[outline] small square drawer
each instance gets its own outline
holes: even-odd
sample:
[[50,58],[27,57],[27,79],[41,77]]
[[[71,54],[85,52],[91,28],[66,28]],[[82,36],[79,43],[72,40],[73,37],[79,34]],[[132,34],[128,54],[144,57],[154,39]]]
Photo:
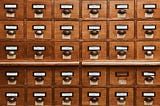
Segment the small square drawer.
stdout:
[[65,105],[66,106],[70,105],[75,106],[79,106],[79,88],[55,88],[54,93],[55,91],[54,96],[55,99],[56,97],[55,106],[59,106],[63,105],[64,106]]
[[1,0],[0,9],[1,12],[0,17],[3,19],[15,19],[13,20],[18,19],[23,19],[24,15],[24,4],[23,0],[11,0],[13,1],[9,0]]
[[24,26],[23,21],[0,21],[0,30],[1,34],[0,39],[14,39],[18,40],[19,39],[23,39],[24,37]]
[[160,58],[159,54],[160,48],[159,50],[160,46],[160,43],[158,42],[154,42],[148,41],[146,42],[137,42],[137,59],[142,60],[159,60]]
[[93,18],[91,19],[100,18],[107,18],[107,10],[106,12],[107,8],[107,2],[105,1],[100,1],[102,2],[96,1],[82,1],[82,8],[83,6],[82,11],[82,18]]
[[134,21],[110,21],[109,24],[109,38],[112,39],[133,39],[134,37]]
[[113,85],[135,85],[136,78],[135,74],[136,76],[136,69],[133,67],[110,67],[110,84]]
[[109,10],[110,11],[109,16],[111,18],[117,18],[121,19],[128,18],[134,18],[134,1],[128,1],[130,0],[126,1],[122,0],[124,1],[110,1],[110,5]]
[[28,88],[27,91],[27,105],[30,106],[52,106],[52,99],[53,101],[52,96],[52,89],[50,88],[44,88],[40,87],[42,88]]
[[106,53],[107,55],[107,47],[106,42],[83,42],[82,45],[82,59],[85,60],[105,60],[107,56]]
[[54,78],[52,75],[52,70],[50,68],[38,67],[30,67],[32,68],[27,68],[27,85],[32,86],[39,86],[37,85],[42,86],[48,86],[52,85],[52,78]]
[[134,93],[133,88],[110,88],[109,91],[109,105],[112,106],[135,106],[134,103],[134,98],[133,100],[134,96]]
[[55,51],[56,51],[55,55],[55,59],[59,61],[78,61],[79,59],[79,42],[71,42],[73,43],[67,42],[56,42],[55,45]]
[[106,34],[107,32],[107,28],[106,21],[82,21],[82,39],[87,40],[93,40],[106,39],[107,38]]
[[107,77],[108,73],[107,72],[107,68],[105,67],[83,67],[82,70],[82,85],[85,86],[106,86],[107,82]]
[[79,0],[69,0],[65,1],[61,0],[55,0],[55,3],[54,12],[55,10],[54,14],[55,12],[54,17],[57,18],[67,18],[65,19],[72,18],[79,18]]
[[35,40],[44,39],[51,39],[51,34],[52,36],[51,31],[51,22],[49,21],[27,21],[27,39],[37,39]]
[[79,81],[80,75],[79,68],[77,67],[56,67],[55,70],[55,85],[62,85],[67,86],[68,85],[72,86],[75,85],[79,85]]
[[160,1],[155,0],[149,1],[138,0],[137,3],[137,18],[159,18],[160,16],[159,12],[160,10]]
[[136,105],[139,106],[159,106],[160,104],[159,100],[160,94],[159,88],[137,88],[136,91]]
[[137,70],[137,84],[140,85],[145,85],[149,86],[149,85],[153,86],[156,85],[160,85],[160,68],[158,67],[138,67]]
[[52,18],[51,6],[52,2],[49,0],[43,1],[45,0],[37,0],[39,1],[33,0],[27,0],[27,18],[43,19],[48,19]]
[[78,40],[79,38],[79,22],[77,21],[55,21],[55,31],[54,38],[57,40]]
[[140,39],[160,39],[160,35],[159,37],[160,33],[159,30],[160,26],[160,22],[158,21],[138,21],[137,24],[137,38]]
[[1,100],[0,105],[3,106],[24,106],[25,104],[25,96],[24,89],[22,88],[0,88],[0,96]]
[[85,106],[93,105],[106,106],[107,105],[106,102],[107,98],[108,98],[106,90],[106,88],[82,88],[82,105]]
[[134,59],[134,42],[110,42],[110,53],[109,51],[110,55],[109,53],[110,59],[117,60],[115,59],[120,60],[125,60]]
[[49,44],[51,43],[42,43],[36,42],[34,43],[28,43],[27,48],[27,55],[28,59],[33,60],[43,61],[43,60],[47,61],[45,60],[52,60],[53,58],[53,53],[52,55],[53,51],[53,47]]

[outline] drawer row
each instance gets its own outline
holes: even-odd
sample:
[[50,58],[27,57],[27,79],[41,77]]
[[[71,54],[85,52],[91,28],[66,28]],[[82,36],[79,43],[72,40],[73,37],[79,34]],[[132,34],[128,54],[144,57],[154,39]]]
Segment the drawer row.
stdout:
[[81,40],[79,39],[88,40],[105,40],[109,39],[114,40],[133,40],[131,39],[149,40],[160,39],[160,33],[159,28],[160,30],[160,21],[136,21],[138,22],[132,21],[96,21],[98,22],[92,21],[81,21],[83,22],[75,21],[24,21],[26,22],[20,21],[0,21],[0,31],[1,33],[0,40],[25,40],[23,39],[32,40],[52,40],[50,39],[57,40],[67,40],[65,41],[74,40]]
[[154,60],[159,61],[160,59],[159,53],[160,49],[160,42],[153,42],[150,41],[146,42],[71,42],[46,42],[25,42],[27,43],[21,42],[0,42],[1,55],[0,56],[1,61],[6,60],[10,60],[8,61],[15,60],[24,60],[51,61],[55,61],[53,60],[60,61],[78,61],[82,59],[83,60],[134,60],[134,59],[141,60],[149,60],[147,61]]
[[129,86],[133,86],[132,87],[136,85],[141,87],[144,86],[151,87],[156,86],[160,86],[160,67],[122,67],[118,66],[120,67],[82,67],[82,70],[77,67],[51,67],[45,68],[47,67],[30,67],[26,68],[25,66],[24,68],[18,67],[6,67],[0,68],[1,73],[0,76],[0,85],[1,87],[8,86],[12,87],[15,86],[25,86],[23,85],[29,86],[33,86],[37,87],[41,86],[48,87],[46,86],[61,87],[59,86],[68,87],[78,86],[89,87],[108,87],[109,85],[113,87],[114,86],[122,86],[124,87]]
[[160,104],[159,100],[160,92],[159,88],[135,88],[137,89],[129,88],[108,88],[110,89],[102,88],[80,88],[82,89],[76,88],[53,88],[55,89],[47,88],[28,88],[25,93],[25,88],[0,88],[0,93],[1,101],[0,105],[7,105],[12,106],[10,105],[25,106],[59,106],[63,105],[86,106],[92,105],[109,106],[117,106],[121,105],[130,106],[159,106]]
[[[0,3],[0,11],[2,12],[0,15],[1,19],[21,19],[25,18],[42,19],[62,18],[68,19],[69,18],[73,19],[78,18],[88,18],[92,19],[111,18],[123,19],[134,18],[160,18],[160,14],[159,13],[160,9],[160,5],[159,1],[153,0],[149,1],[145,1],[139,0],[135,3],[135,2],[131,0],[111,1],[110,2],[104,1],[82,1],[82,4],[80,1],[76,0],[66,0],[68,1],[57,0],[53,2],[50,0],[46,1],[42,0],[37,1],[35,0],[27,0],[27,3],[22,1],[23,0],[15,0],[11,1],[7,0],[2,0]],[[137,9],[137,11],[134,10]]]

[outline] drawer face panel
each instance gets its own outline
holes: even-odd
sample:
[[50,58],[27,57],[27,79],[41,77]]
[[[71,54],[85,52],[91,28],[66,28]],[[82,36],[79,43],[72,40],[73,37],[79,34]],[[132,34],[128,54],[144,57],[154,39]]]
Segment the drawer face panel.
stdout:
[[52,77],[54,80],[54,77],[52,75],[52,70],[50,68],[38,67],[30,67],[32,68],[27,68],[27,85],[32,86],[39,86],[37,85],[44,86],[48,86],[52,85]]
[[160,93],[159,88],[137,88],[136,91],[136,96],[137,94],[136,99],[137,97],[136,101],[136,105],[138,106],[142,106],[147,105],[156,106],[160,105],[159,101],[159,97]]
[[1,12],[0,17],[3,19],[15,19],[13,20],[18,19],[23,19],[24,15],[24,10],[23,12],[24,4],[23,0],[11,0],[13,1],[7,0],[2,0],[0,6],[0,10]]
[[109,24],[109,38],[112,39],[133,39],[134,37],[134,21],[110,21]]
[[26,72],[24,68],[16,67],[17,68],[9,67],[3,67],[1,68],[0,69],[1,72],[0,77],[0,84],[1,86],[8,85],[12,86],[19,85],[24,85],[25,83],[26,76],[25,78],[26,74],[24,73]]
[[0,105],[3,106],[1,105],[6,106],[14,106],[12,105],[16,106],[14,105],[20,106],[24,106],[25,104],[25,98],[24,94],[25,96],[24,89],[22,88],[0,88],[0,92],[1,96],[0,94],[1,101]]
[[52,36],[51,31],[51,22],[49,21],[27,21],[27,39],[33,39],[38,40],[42,39],[40,40],[45,39],[51,39],[51,34]]
[[64,19],[73,18],[79,18],[79,1],[73,0],[75,1],[71,0],[68,0],[64,2],[65,1],[60,0],[56,0],[55,3],[55,9],[54,7],[55,14],[55,18],[66,18]]
[[93,19],[100,18],[106,18],[106,14],[107,14],[106,10],[107,6],[107,2],[105,1],[100,1],[102,2],[96,1],[82,1],[82,8],[83,6],[82,11],[82,18],[89,18]]
[[53,59],[53,53],[52,55],[53,51],[53,46],[50,45],[50,43],[40,43],[36,42],[38,43],[28,43],[27,48],[27,57],[32,60],[36,60],[40,61],[49,60]]
[[156,0],[148,1],[144,1],[140,0],[138,1],[137,2],[137,11],[138,9],[137,14],[137,18],[159,18],[160,16],[159,12],[160,10],[159,0],[158,3]]
[[107,69],[106,67],[83,67],[82,70],[82,85],[85,86],[106,86],[108,80],[107,79],[107,74],[108,76]]
[[55,21],[55,31],[54,38],[57,40],[78,40],[79,38],[79,22],[77,21]]
[[107,55],[106,56],[107,53],[107,49],[106,51],[107,47],[106,42],[83,42],[82,45],[82,59],[85,60],[105,60]]
[[109,17],[112,18],[121,18],[119,19],[124,18],[134,18],[134,1],[110,1],[110,8],[109,6],[110,12]]
[[59,61],[78,61],[79,57],[79,42],[71,42],[73,43],[67,42],[56,42],[55,45],[55,51],[56,51],[55,55],[55,59]]
[[158,67],[138,67],[137,70],[137,84],[140,85],[152,85],[150,86],[159,85],[160,83],[160,70],[159,72],[160,68]]
[[160,59],[159,53],[160,49],[160,43],[158,42],[137,42],[137,59],[144,60],[156,60]]
[[97,105],[106,106],[106,101],[107,97],[106,94],[107,96],[106,92],[106,88],[82,88],[82,105],[86,106],[87,105]]
[[160,26],[160,22],[158,21],[138,21],[137,24],[137,38],[140,39],[159,39],[160,38],[159,34],[160,34],[159,30]]
[[106,39],[107,35],[106,37],[107,29],[106,21],[83,21],[82,24],[82,39],[87,40],[93,40]]
[[110,59],[117,60],[115,59],[119,60],[134,59],[134,42],[124,42],[126,43],[122,42],[110,42],[110,53],[109,51],[110,55],[109,53]]
[[55,105],[57,106],[64,105],[68,105],[79,106],[79,89],[77,88],[55,88],[55,92],[54,90],[55,94],[54,97],[57,98],[55,102]]
[[136,80],[135,78],[136,76],[135,77],[136,73],[136,69],[133,67],[110,67],[110,84],[113,85],[134,85]]
[[24,37],[24,30],[23,32],[24,26],[23,21],[0,21],[0,30],[1,34],[0,39],[15,39],[16,40],[25,38]]
[[79,83],[80,73],[78,67],[62,67],[64,68],[60,67],[56,67],[55,70],[55,85],[62,85],[66,86],[71,85],[69,86],[77,85],[78,87]]
[[109,91],[109,96],[110,94],[109,99],[109,105],[114,106],[124,105],[129,106],[134,106],[133,103],[133,97],[134,97],[133,93],[133,89],[131,88],[110,88]]
[[47,19],[52,18],[51,11],[51,1],[47,0],[48,1],[38,0],[40,1],[32,0],[28,0],[27,3],[27,18],[43,19]]
[[52,105],[52,99],[53,101],[52,96],[52,89],[50,88],[28,88],[27,93],[27,105],[40,105],[38,106],[45,105]]

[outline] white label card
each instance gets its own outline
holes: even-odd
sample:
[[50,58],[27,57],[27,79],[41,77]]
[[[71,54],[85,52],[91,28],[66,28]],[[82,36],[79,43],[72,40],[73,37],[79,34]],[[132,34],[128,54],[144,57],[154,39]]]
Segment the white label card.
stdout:
[[146,97],[155,97],[155,93],[153,92],[143,92],[143,96]]
[[128,93],[126,92],[116,92],[115,95],[117,97],[124,97],[128,96]]
[[14,93],[10,92],[11,93],[6,93],[6,97],[18,97],[18,93]]
[[32,7],[34,9],[44,9],[45,7],[45,5],[43,4],[33,4]]
[[73,76],[73,72],[61,72],[61,76]]
[[128,25],[116,25],[115,29],[116,27],[116,30],[128,30]]
[[61,95],[63,97],[72,97],[73,95],[73,93],[71,92],[62,92]]
[[156,4],[144,4],[143,7],[145,9],[155,9],[156,8]]
[[73,47],[69,46],[62,46],[61,49],[63,51],[72,51],[73,49]]
[[95,25],[89,25],[88,28],[88,30],[100,30],[101,28],[101,26]]
[[60,7],[62,9],[72,9],[73,7],[73,5],[71,4],[61,4]]
[[46,93],[44,92],[35,92],[34,95],[34,97],[45,97],[46,95]]
[[155,73],[153,72],[143,72],[143,76],[155,76]]
[[156,29],[156,25],[143,25],[143,29],[148,30],[155,30]]
[[18,26],[16,25],[5,25],[5,29],[8,30],[17,30],[18,28]]
[[5,4],[4,7],[6,9],[16,9],[17,8],[17,4]]
[[41,26],[37,25],[34,25],[33,28],[35,30],[45,30],[46,28],[46,26],[42,25]]
[[18,76],[18,72],[6,72],[6,76],[10,76],[8,77],[13,76]]
[[101,47],[99,46],[89,46],[88,49],[90,51],[97,51],[101,50]]
[[99,4],[89,4],[88,7],[90,9],[100,9],[101,7],[101,5]]
[[38,51],[44,51],[45,49],[45,47],[43,46],[35,46],[34,45],[33,50]]
[[122,50],[128,50],[128,46],[116,46],[116,49],[117,51]]
[[32,74],[36,77],[46,76],[46,73],[44,72],[35,72]]
[[149,50],[153,50],[151,51],[155,50],[155,46],[143,46],[143,50],[148,51]]
[[16,51],[18,50],[18,47],[16,46],[6,46],[6,50],[9,51],[13,51],[11,50]]
[[129,5],[128,7],[128,4],[117,4],[116,7],[116,9],[128,9]]
[[89,92],[88,95],[90,97],[100,97],[101,94],[98,92]]
[[61,28],[59,29],[64,30],[73,30],[73,26],[69,25],[64,25],[59,27]]
[[101,73],[99,72],[89,72],[88,75],[91,76],[101,76]]

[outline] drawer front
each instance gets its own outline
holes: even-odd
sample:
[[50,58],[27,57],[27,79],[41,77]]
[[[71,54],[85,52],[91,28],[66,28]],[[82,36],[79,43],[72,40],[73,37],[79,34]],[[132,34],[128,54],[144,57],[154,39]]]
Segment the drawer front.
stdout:
[[8,85],[12,86],[19,85],[25,85],[25,79],[26,73],[24,72],[26,72],[24,68],[16,67],[17,68],[9,67],[1,67],[0,70],[1,71],[0,78],[0,84],[1,86]]
[[35,42],[37,43],[28,43],[27,48],[27,55],[28,59],[42,61],[50,60],[53,59],[53,53],[52,55],[53,51],[53,46],[50,45],[50,43],[41,43]]
[[135,77],[136,73],[136,69],[133,67],[110,67],[110,84],[113,85],[134,85],[135,83],[136,78],[135,80],[136,75]]
[[57,106],[64,105],[68,105],[79,106],[79,89],[77,88],[55,88],[54,93],[55,91],[54,97],[57,98],[55,102],[55,105]]
[[109,17],[112,18],[123,18],[121,19],[126,18],[134,18],[134,1],[110,1],[110,5],[109,10],[110,8],[109,12],[110,11]]
[[27,105],[31,105],[29,106],[33,105],[31,106],[36,105],[37,106],[37,105],[39,106],[46,105],[44,106],[49,105],[47,106],[51,105],[50,106],[52,105],[52,99],[53,101],[52,96],[52,89],[50,88],[28,88],[27,91]]
[[23,11],[24,6],[24,2],[21,0],[12,0],[14,1],[6,0],[2,0],[0,6],[0,10],[1,12],[0,17],[3,19],[15,19],[13,20],[18,19],[23,19],[24,15],[24,9]]
[[82,105],[84,106],[93,105],[97,105],[106,106],[106,101],[107,97],[106,94],[107,96],[106,89],[104,88],[82,88]]
[[77,21],[55,21],[55,31],[54,38],[57,40],[78,40],[79,38],[79,22]]
[[83,6],[82,11],[82,18],[93,18],[91,19],[100,18],[106,18],[107,14],[106,16],[107,12],[106,10],[107,8],[107,2],[105,1],[100,1],[102,2],[96,1],[82,1],[82,8]]
[[109,24],[110,25],[109,28],[109,38],[112,39],[133,39],[134,37],[134,21],[110,21]]
[[82,85],[85,86],[106,86],[108,80],[107,79],[107,73],[108,75],[107,70],[105,67],[83,67],[82,70]]
[[160,70],[159,72],[160,68],[158,67],[138,67],[137,70],[137,84],[140,85],[152,85],[150,86],[159,85],[160,83]]
[[160,6],[159,1],[157,2],[156,0],[148,1],[144,1],[138,0],[137,3],[137,11],[138,9],[137,14],[137,18],[159,18],[160,16],[159,12],[160,10]]
[[106,42],[83,42],[82,45],[82,59],[85,60],[105,60],[107,55],[106,56],[107,53],[107,49],[106,51],[107,47]]
[[2,53],[2,59],[0,60],[24,60],[26,56],[26,50],[25,52],[26,48],[23,42],[0,42],[2,43],[1,47]]
[[78,86],[79,85],[79,81],[80,75],[79,68],[77,67],[63,67],[65,68],[60,67],[56,67],[55,70],[55,85],[62,85],[66,86],[71,85],[69,86],[77,85]]
[[115,59],[120,60],[125,60],[134,59],[134,42],[124,42],[126,43],[122,42],[110,42],[110,50],[109,54],[110,52],[109,56],[110,54],[110,59],[112,59],[117,60]]
[[55,59],[59,61],[78,61],[79,59],[79,43],[77,42],[71,42],[73,43],[67,42],[56,42],[55,45],[55,51],[58,53],[55,53]]
[[134,106],[133,102],[134,103],[133,97],[134,99],[133,88],[110,88],[109,91],[109,105],[114,106],[124,105],[127,106]]
[[3,106],[14,106],[12,105],[16,106],[14,105],[20,106],[24,106],[25,104],[25,98],[24,94],[25,96],[24,89],[22,88],[0,88],[1,96],[0,94],[1,101],[0,105]]
[[137,38],[142,39],[159,39],[160,38],[159,35],[160,33],[158,29],[160,28],[160,22],[158,21],[138,21],[137,24]]
[[156,106],[160,105],[159,98],[160,93],[159,88],[137,88],[136,91],[136,96],[137,94],[136,99],[137,97],[136,101],[136,105],[139,106],[146,106],[144,105]]
[[158,42],[137,42],[137,59],[142,60],[159,60],[160,59],[159,54],[160,48],[159,50],[160,46],[159,47],[160,43]]
[[39,86],[37,85],[44,86],[48,86],[52,85],[52,78],[54,78],[52,75],[52,70],[50,68],[38,67],[30,67],[32,68],[27,68],[27,85],[32,86]]
[[52,14],[51,9],[51,3],[52,5],[51,1],[47,0],[49,1],[38,0],[40,1],[32,0],[28,0],[27,3],[27,18],[43,19],[47,19],[52,18],[51,12]]
[[23,21],[15,21],[17,22],[13,21],[0,21],[0,30],[1,34],[0,39],[14,39],[18,40],[19,39],[23,39],[24,38],[24,34],[23,30],[24,28]]
[[73,18],[79,18],[79,1],[68,0],[64,2],[65,1],[58,0],[56,1],[55,2],[55,9],[54,7],[55,14],[55,18],[66,18],[64,19]]
[[45,39],[51,39],[51,34],[52,36],[51,31],[51,22],[49,21],[42,21],[44,22],[40,21],[27,21],[27,39],[33,39],[38,40],[42,39],[40,40]]
[[87,40],[93,40],[106,39],[107,28],[106,21],[83,21],[82,24],[82,39]]

